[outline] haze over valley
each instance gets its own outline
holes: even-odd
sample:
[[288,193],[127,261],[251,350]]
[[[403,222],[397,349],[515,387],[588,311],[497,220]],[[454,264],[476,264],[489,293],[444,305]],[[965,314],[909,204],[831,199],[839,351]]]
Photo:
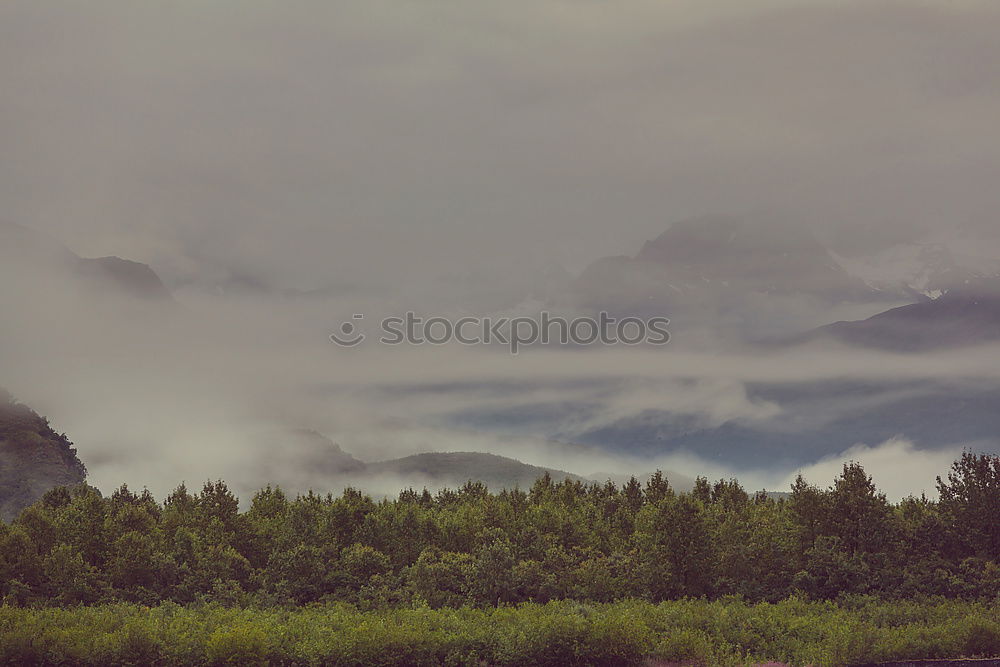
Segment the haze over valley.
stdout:
[[[998,452],[1000,383],[1000,140],[995,130],[998,9],[991,3],[647,3],[622,12],[600,3],[518,2],[491,7],[441,5],[426,14],[377,2],[279,10],[263,3],[138,5],[102,0],[83,9],[17,0],[0,8],[0,146],[0,384],[74,443],[90,483],[107,491],[125,483],[164,496],[181,480],[225,479],[245,494],[272,482],[296,491],[338,491],[348,484],[391,496],[401,488],[455,486],[472,477],[495,487],[526,483],[540,471],[598,481],[663,471],[681,487],[697,477],[739,477],[750,488],[784,492],[798,473],[822,482],[846,459],[860,459],[892,498],[934,491],[934,479],[963,449]],[[536,317],[543,311],[564,317],[669,317],[668,345],[528,345],[516,356],[501,345],[381,345],[372,335],[383,316]],[[328,336],[353,323],[370,337],[356,348],[338,347]]]

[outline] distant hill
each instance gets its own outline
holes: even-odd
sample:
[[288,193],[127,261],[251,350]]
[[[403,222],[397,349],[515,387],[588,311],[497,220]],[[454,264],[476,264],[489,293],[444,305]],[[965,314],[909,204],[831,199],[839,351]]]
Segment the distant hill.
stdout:
[[81,278],[93,281],[96,287],[111,285],[118,289],[122,294],[142,299],[167,301],[172,298],[171,294],[151,267],[145,264],[112,256],[97,258],[79,258],[75,268]]
[[606,257],[590,263],[573,283],[567,298],[572,307],[592,312],[604,311],[616,316],[669,317],[675,344],[682,345],[716,339],[733,342],[753,341],[829,323],[832,309],[848,318],[856,313],[867,314],[901,301],[873,287],[847,272],[821,242],[804,227],[763,220],[750,221],[729,217],[702,217],[678,221],[657,237],[644,243],[635,255]]
[[82,483],[86,477],[86,468],[79,459],[72,444],[67,438],[52,429],[47,420],[26,406],[16,402],[5,392],[0,392],[0,519],[10,521],[24,508],[41,498],[43,494],[55,486],[70,486]]
[[591,306],[612,310],[635,309],[639,310],[688,308],[697,305],[728,309],[750,295],[795,295],[830,302],[879,300],[878,292],[844,270],[825,247],[810,233],[799,227],[769,223],[752,223],[736,218],[718,216],[687,219],[673,224],[657,238],[646,242],[635,256],[622,256],[599,259],[584,270],[574,286],[578,300]]
[[[530,489],[536,480],[547,474],[555,481],[571,480],[587,484],[611,482],[618,486],[624,486],[634,475],[628,474],[596,473],[585,477],[561,470],[530,465],[511,458],[486,453],[470,452],[430,452],[365,465],[362,476],[358,479],[386,477],[387,481],[395,481],[397,487],[457,488],[469,480],[482,482],[493,491],[517,487],[523,490]],[[690,492],[695,486],[695,479],[672,471],[664,471],[663,475],[677,492]],[[652,478],[652,473],[636,473],[635,477],[643,486]],[[778,498],[788,496],[785,492],[768,492],[769,497]]]
[[0,222],[0,259],[5,270],[11,271],[19,283],[28,284],[38,287],[47,284],[58,290],[66,290],[68,282],[96,294],[125,296],[148,301],[171,301],[172,296],[159,277],[148,265],[114,256],[94,258],[80,257],[57,241],[37,231],[10,222]]
[[[267,434],[253,441],[245,460],[232,462],[237,492],[248,497],[265,485],[276,485],[292,492],[338,492],[349,486],[375,496],[394,496],[406,488],[437,490],[444,488],[457,489],[469,481],[481,482],[494,491],[513,488],[530,489],[537,479],[547,475],[557,482],[567,479],[587,484],[611,481],[620,487],[630,479],[630,474],[595,473],[586,477],[562,470],[532,465],[507,457],[481,452],[429,452],[370,463],[357,459],[328,438],[314,431],[297,429]],[[0,397],[0,518],[9,521],[53,487],[77,485],[85,481],[86,470],[68,438],[55,432],[45,419],[3,393]],[[665,476],[676,491],[688,492],[695,486],[692,478],[667,470]],[[644,485],[652,475],[637,472],[636,477]]]
[[470,480],[483,482],[493,490],[517,486],[525,490],[547,472],[555,480],[571,479],[581,481],[590,481],[581,476],[559,470],[530,465],[511,458],[478,452],[429,452],[375,462],[366,462],[356,458],[324,435],[311,430],[293,429],[265,434],[251,440],[245,459],[233,464],[239,493],[251,494],[265,485],[276,485],[293,492],[338,492],[349,485],[375,495],[395,495],[403,488],[429,489],[458,488]]
[[[609,480],[621,486],[632,476],[628,474],[597,473],[586,476],[557,469],[528,464],[516,459],[482,452],[427,452],[375,462],[364,462],[354,457],[328,438],[315,431],[296,429],[271,434],[258,440],[250,456],[253,470],[244,472],[240,493],[251,494],[264,485],[277,485],[289,491],[300,492],[311,490],[319,492],[338,491],[349,485],[375,495],[394,495],[404,488],[427,489],[458,488],[470,480],[484,483],[492,490],[517,487],[528,490],[538,478],[546,474],[556,481],[567,479],[588,483],[603,483]],[[665,471],[665,475],[677,491],[690,491],[694,485],[694,479],[671,471]],[[637,472],[636,477],[644,484],[651,475]]]
[[799,342],[828,339],[851,345],[901,352],[911,352],[942,348],[966,346],[1000,341],[1000,281],[992,280],[952,290],[935,299],[891,309],[864,320],[836,322],[808,333]]
[[590,481],[583,477],[559,470],[529,465],[514,459],[486,453],[468,452],[433,452],[418,454],[396,459],[367,464],[364,471],[364,476],[396,480],[404,486],[450,487],[455,488],[470,480],[483,482],[492,490],[517,487],[528,490],[538,478],[548,474],[557,481],[568,479],[585,482]]
[[945,243],[925,241],[900,243],[873,253],[857,256],[835,256],[839,264],[870,286],[882,292],[893,294],[905,299],[936,298],[945,293],[985,279],[1000,277],[1000,261],[989,256],[992,243],[986,242],[982,244],[986,256],[973,256],[955,251]]

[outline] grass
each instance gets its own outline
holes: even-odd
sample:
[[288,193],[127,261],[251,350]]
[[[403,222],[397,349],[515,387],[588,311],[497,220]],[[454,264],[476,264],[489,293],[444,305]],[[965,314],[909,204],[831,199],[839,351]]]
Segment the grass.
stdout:
[[3,664],[144,665],[633,665],[656,661],[706,665],[742,665],[774,661],[796,665],[850,665],[892,660],[944,657],[979,657],[1000,655],[1000,605],[948,601],[884,602],[868,598],[853,598],[835,604],[791,599],[775,604],[748,604],[736,598],[718,601],[685,600],[654,604],[635,600],[604,605],[558,602],[491,609],[442,609],[414,608],[361,611],[345,604],[317,605],[292,609],[227,608],[215,605],[184,607],[170,603],[151,608],[126,604],[70,608],[0,608],[0,660]]

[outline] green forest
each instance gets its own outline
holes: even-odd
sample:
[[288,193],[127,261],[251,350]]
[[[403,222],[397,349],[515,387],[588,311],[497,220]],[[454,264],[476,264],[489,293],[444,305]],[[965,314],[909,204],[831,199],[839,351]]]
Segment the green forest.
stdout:
[[620,486],[541,478],[529,489],[491,493],[479,482],[437,492],[405,490],[395,499],[376,500],[350,488],[338,496],[309,494],[291,498],[277,488],[261,489],[241,512],[239,499],[221,482],[209,482],[194,494],[182,485],[163,501],[122,487],[107,497],[87,485],[55,488],[0,530],[0,660],[13,663],[109,664],[124,663],[425,664],[637,664],[651,657],[716,665],[780,659],[794,664],[851,664],[878,659],[1000,654],[1000,457],[966,452],[938,482],[938,499],[912,497],[891,504],[859,464],[848,462],[830,487],[818,488],[799,478],[786,498],[747,493],[736,480],[698,481],[691,493],[676,493],[662,474]]

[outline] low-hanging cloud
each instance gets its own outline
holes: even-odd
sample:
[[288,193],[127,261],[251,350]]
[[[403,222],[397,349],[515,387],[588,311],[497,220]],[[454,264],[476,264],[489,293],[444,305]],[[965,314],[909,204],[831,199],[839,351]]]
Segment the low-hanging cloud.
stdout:
[[[808,482],[824,488],[830,485],[833,479],[841,474],[845,461],[854,461],[861,464],[879,489],[892,501],[897,501],[905,497],[925,495],[932,498],[937,498],[936,477],[946,478],[952,463],[961,456],[963,449],[972,448],[976,443],[931,450],[919,450],[912,442],[903,438],[896,438],[874,446],[859,444],[845,451],[819,461],[796,472]],[[787,489],[794,480],[794,475],[786,478],[780,486]]]
[[[270,451],[283,429],[315,429],[366,462],[429,450],[494,452],[580,474],[645,472],[658,466],[692,474],[746,476],[755,486],[781,487],[792,473],[766,462],[741,468],[688,451],[637,455],[573,441],[608,425],[660,411],[708,428],[734,422],[777,429],[832,422],[866,402],[887,404],[941,382],[972,389],[1000,384],[996,346],[905,356],[820,345],[768,351],[692,345],[682,332],[666,349],[527,350],[518,357],[480,347],[336,349],[326,336],[355,313],[394,314],[418,307],[450,315],[535,304],[543,283],[562,284],[598,256],[634,253],[675,219],[717,211],[783,217],[815,231],[847,256],[930,234],[995,251],[995,211],[1000,210],[997,70],[1000,18],[997,3],[800,0],[610,3],[518,0],[490,5],[452,2],[177,2],[153,4],[100,0],[81,6],[13,0],[0,6],[0,184],[1,218],[51,232],[84,256],[118,255],[150,263],[175,291],[176,306],[164,310],[66,288],[73,278],[48,265],[25,278],[24,267],[0,266],[0,382],[74,438],[96,484],[107,489],[124,481],[162,493],[179,481],[221,477],[249,489],[275,473],[309,487],[323,481],[300,471],[303,451]],[[869,460],[894,495],[926,490],[928,471],[967,443],[898,440],[821,459],[803,470],[825,482],[845,455]],[[792,385],[838,381],[887,385],[878,393],[816,403],[796,412],[751,390],[761,383]],[[759,327],[818,324],[796,296],[752,305]],[[489,429],[468,424],[468,415],[524,414],[547,410],[545,422],[507,420]],[[880,475],[895,455],[913,464],[912,475]]]
[[998,11],[995,3],[787,0],[707,3],[518,1],[497,4],[366,2],[174,2],[158,6],[103,0],[81,7],[16,0],[0,8],[0,79],[7,94],[0,107],[0,194],[3,217],[55,232],[83,254],[116,254],[150,262],[174,284],[237,282],[304,288],[372,286],[427,295],[477,286],[483,294],[556,263],[575,271],[601,254],[631,253],[673,220],[705,212],[774,209],[854,250],[936,229],[991,228],[998,205],[997,78]]

